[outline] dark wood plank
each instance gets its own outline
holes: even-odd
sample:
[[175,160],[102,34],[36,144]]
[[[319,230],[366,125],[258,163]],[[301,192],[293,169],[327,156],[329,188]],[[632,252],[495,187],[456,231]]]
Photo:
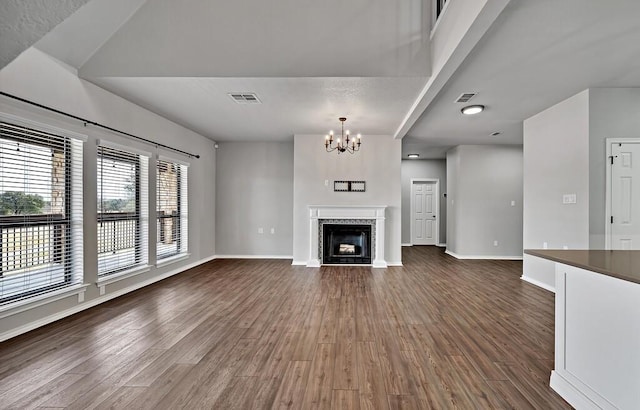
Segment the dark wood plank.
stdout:
[[327,343],[317,345],[311,365],[311,369],[307,383],[305,395],[301,409],[329,409],[331,405],[333,380],[333,368],[335,357],[335,344]]
[[0,344],[0,408],[137,408],[142,409],[205,408],[352,408],[375,409],[400,408],[442,409],[449,408],[571,408],[547,385],[553,364],[554,334],[554,295],[521,281],[521,261],[467,261],[450,258],[439,247],[403,247],[403,266],[377,270],[366,267],[323,267],[319,269],[293,266],[282,260],[216,260]]

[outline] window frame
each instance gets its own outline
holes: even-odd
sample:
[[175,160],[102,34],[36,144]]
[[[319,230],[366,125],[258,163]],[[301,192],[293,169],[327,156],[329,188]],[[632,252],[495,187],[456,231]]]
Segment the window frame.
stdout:
[[[97,158],[96,163],[97,173],[101,172],[101,161],[105,159],[133,165],[135,169],[134,177],[135,191],[134,195],[135,207],[134,212],[119,212],[120,218],[114,213],[99,211],[102,199],[97,201],[97,210],[96,221],[98,229],[96,248],[98,263],[97,271],[99,283],[110,277],[135,271],[148,267],[148,225],[147,221],[148,205],[148,160],[151,154],[137,149],[97,139]],[[135,225],[133,241],[134,245],[134,265],[129,264],[113,269],[101,271],[100,262],[100,255],[106,252],[101,252],[99,227],[101,223],[110,222],[116,223],[120,221],[135,221]],[[104,185],[102,177],[96,179],[96,192],[98,197],[103,198],[100,190]],[[105,156],[105,149],[109,151]],[[111,249],[115,252],[120,249]]]
[[[83,238],[84,232],[82,224],[83,219],[83,157],[84,145],[88,136],[65,129],[3,112],[0,112],[0,122],[7,125],[26,129],[25,136],[31,130],[34,134],[34,139],[18,136],[11,138],[3,135],[0,139],[50,149],[53,157],[54,152],[64,152],[64,214],[44,214],[0,216],[0,222],[7,221],[7,223],[0,223],[0,231],[10,227],[56,226],[63,225],[62,242],[71,249],[65,249],[56,257],[63,257],[63,278],[58,282],[28,289],[22,292],[8,296],[0,295],[0,312],[11,310],[18,306],[29,304],[37,300],[54,297],[58,294],[68,294],[83,293],[88,285],[83,285],[84,278],[82,273],[84,260]],[[36,139],[36,134],[47,135],[60,140],[48,144],[40,137]],[[2,267],[2,250],[0,246],[0,270]],[[4,274],[0,271],[0,281],[3,281]],[[51,259],[55,258],[55,244]],[[52,162],[51,171],[55,168]],[[27,275],[35,274],[27,271]],[[3,239],[0,234],[0,244]],[[60,235],[54,232],[54,236]]]
[[[189,163],[169,157],[158,155],[156,159],[156,209],[155,214],[156,220],[156,224],[159,228],[156,234],[156,266],[162,266],[173,261],[182,259],[189,256],[188,241],[188,173]],[[160,197],[160,163],[172,165],[176,166],[176,215],[165,216],[158,213],[162,212],[159,209],[161,200]],[[169,218],[173,219],[175,225],[172,226],[172,232],[177,232],[176,244],[176,248],[175,252],[167,253],[160,253],[158,245],[161,243],[161,235],[162,225],[159,220]]]

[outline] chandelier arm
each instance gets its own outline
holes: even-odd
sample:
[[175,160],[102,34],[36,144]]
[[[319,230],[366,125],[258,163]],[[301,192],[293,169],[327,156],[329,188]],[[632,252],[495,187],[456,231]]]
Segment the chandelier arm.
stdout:
[[326,152],[338,151],[338,154],[342,153],[346,151],[350,154],[354,154],[355,152],[359,151],[361,144],[360,138],[360,134],[359,134],[351,140],[348,130],[346,136],[344,130],[344,123],[347,118],[345,117],[340,117],[339,120],[341,123],[341,133],[340,138],[337,138],[336,145],[337,146],[333,146],[333,132],[329,132],[331,133],[325,137],[325,146]]

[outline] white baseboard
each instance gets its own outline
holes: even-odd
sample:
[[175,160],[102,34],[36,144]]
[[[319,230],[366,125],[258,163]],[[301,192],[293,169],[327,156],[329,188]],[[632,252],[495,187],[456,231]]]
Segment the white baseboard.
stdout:
[[400,260],[399,262],[387,262],[387,266],[399,267],[403,266],[403,264]]
[[523,260],[523,256],[514,256],[492,255],[460,255],[453,252],[447,249],[445,253],[456,258],[456,259],[467,260]]
[[216,257],[211,256],[200,260],[185,266],[173,270],[128,287],[115,291],[78,305],[71,308],[37,320],[16,328],[8,330],[0,334],[0,342],[4,341],[48,324],[74,314],[98,305],[102,303],[152,284],[212,260]]
[[404,247],[409,247],[413,246],[413,244],[409,243],[402,243],[401,246]]
[[440,243],[435,246],[440,247],[446,248],[446,243]]
[[555,289],[554,287],[542,282],[532,278],[523,275],[522,277],[521,275],[521,280],[525,281],[543,289],[555,293]]
[[293,259],[293,255],[215,255],[215,259]]
[[572,406],[577,409],[599,409],[603,408],[599,406],[560,374],[554,370],[551,375],[550,382],[550,387],[554,390],[565,400]]
[[293,266],[305,266],[307,265],[307,261],[299,261],[293,260],[292,263]]

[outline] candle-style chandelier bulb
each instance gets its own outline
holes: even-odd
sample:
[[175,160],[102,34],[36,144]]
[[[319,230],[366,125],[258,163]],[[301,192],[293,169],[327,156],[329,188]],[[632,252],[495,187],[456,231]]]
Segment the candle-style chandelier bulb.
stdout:
[[345,133],[344,126],[344,122],[346,121],[346,117],[340,117],[339,120],[341,123],[341,138],[337,138],[335,147],[333,144],[333,131],[330,131],[328,135],[325,136],[325,148],[327,152],[331,152],[337,150],[338,154],[342,153],[346,151],[352,154],[359,150],[361,145],[361,134],[357,134],[357,138],[350,139],[350,132],[348,129]]

